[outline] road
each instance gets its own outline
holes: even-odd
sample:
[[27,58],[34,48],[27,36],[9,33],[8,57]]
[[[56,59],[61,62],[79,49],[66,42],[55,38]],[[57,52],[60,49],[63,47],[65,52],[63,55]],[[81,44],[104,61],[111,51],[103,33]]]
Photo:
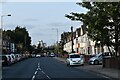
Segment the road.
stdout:
[[78,69],[75,67],[67,67],[66,64],[63,63],[51,57],[42,57],[40,58],[30,58],[25,60],[12,65],[7,67],[3,67],[3,72],[2,77],[3,75],[3,80],[30,80],[49,79],[53,80],[51,79],[55,79],[64,80],[62,79],[69,80],[80,80],[85,79],[89,80],[89,79],[93,80],[93,79],[97,80],[95,79],[104,80],[109,80],[106,78],[104,78],[99,75],[98,75],[94,73]]

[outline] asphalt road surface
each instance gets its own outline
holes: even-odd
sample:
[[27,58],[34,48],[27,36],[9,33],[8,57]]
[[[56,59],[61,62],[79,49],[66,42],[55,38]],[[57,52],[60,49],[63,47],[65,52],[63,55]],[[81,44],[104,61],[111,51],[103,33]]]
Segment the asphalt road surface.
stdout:
[[63,63],[51,57],[42,57],[40,58],[30,58],[25,60],[12,65],[7,67],[3,67],[2,72],[3,72],[2,74],[3,80],[36,80],[43,79],[50,80],[48,79],[64,80],[62,79],[67,80],[86,80],[84,79],[89,80],[108,80],[107,78],[101,77],[101,76],[94,73],[78,69],[75,67],[67,67],[66,64]]

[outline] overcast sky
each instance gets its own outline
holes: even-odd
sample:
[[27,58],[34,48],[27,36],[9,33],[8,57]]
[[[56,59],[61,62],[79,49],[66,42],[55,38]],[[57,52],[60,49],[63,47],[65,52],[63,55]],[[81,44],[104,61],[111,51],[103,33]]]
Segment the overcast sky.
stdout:
[[70,27],[73,26],[74,28],[74,30],[79,27],[80,27],[81,23],[82,22],[78,22],[72,21],[65,17],[65,14],[68,14],[72,12],[77,12],[82,13],[87,11],[87,10],[77,5],[76,6],[76,2],[4,2],[6,3],[2,3],[2,14],[0,13],[1,15],[5,15],[10,13],[13,16],[9,17],[4,17],[3,21],[4,23],[4,29],[16,29],[14,28],[18,25],[21,26],[26,27],[32,39],[32,44],[37,44],[39,40],[43,40],[48,45],[54,44],[57,39],[57,30],[55,29],[58,29],[59,36],[59,40],[60,40],[60,36],[64,31],[66,32],[70,31]]

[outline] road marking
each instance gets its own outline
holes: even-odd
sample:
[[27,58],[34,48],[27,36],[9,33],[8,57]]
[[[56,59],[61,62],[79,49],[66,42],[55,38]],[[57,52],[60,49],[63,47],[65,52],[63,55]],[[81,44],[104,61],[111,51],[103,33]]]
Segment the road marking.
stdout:
[[37,72],[39,70],[37,67]]
[[38,67],[39,69],[40,65],[38,62]]
[[37,72],[36,70],[34,74],[35,74],[36,76]]
[[37,68],[40,69],[41,71],[41,68]]
[[40,71],[44,74],[46,73],[44,71]]
[[45,76],[49,79],[52,79],[47,75]]
[[39,67],[39,62],[38,65]]
[[35,75],[33,75],[32,80],[36,79],[35,78]]
[[44,76],[45,74],[48,79],[52,79],[47,75],[46,75],[47,74],[43,71],[40,71],[44,74]]
[[37,75],[38,70],[39,70],[49,79],[51,79],[48,75],[46,75],[46,74],[44,71],[41,71],[42,69],[40,67],[40,63],[38,63],[38,66],[32,78],[32,80],[36,79],[35,78],[36,73]]
[[37,72],[39,70],[41,70],[41,68],[37,68]]
[[[40,63],[38,63],[38,66],[33,76],[32,75],[32,80],[34,80],[36,75],[38,72],[38,70],[41,70],[40,65]],[[43,73],[44,73],[44,72],[43,71]]]

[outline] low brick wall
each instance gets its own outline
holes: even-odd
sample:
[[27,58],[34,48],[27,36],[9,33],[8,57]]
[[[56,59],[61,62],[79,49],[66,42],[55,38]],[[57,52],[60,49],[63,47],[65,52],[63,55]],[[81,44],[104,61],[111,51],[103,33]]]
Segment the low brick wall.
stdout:
[[103,58],[103,68],[111,68],[120,69],[120,57],[113,57],[109,58]]

